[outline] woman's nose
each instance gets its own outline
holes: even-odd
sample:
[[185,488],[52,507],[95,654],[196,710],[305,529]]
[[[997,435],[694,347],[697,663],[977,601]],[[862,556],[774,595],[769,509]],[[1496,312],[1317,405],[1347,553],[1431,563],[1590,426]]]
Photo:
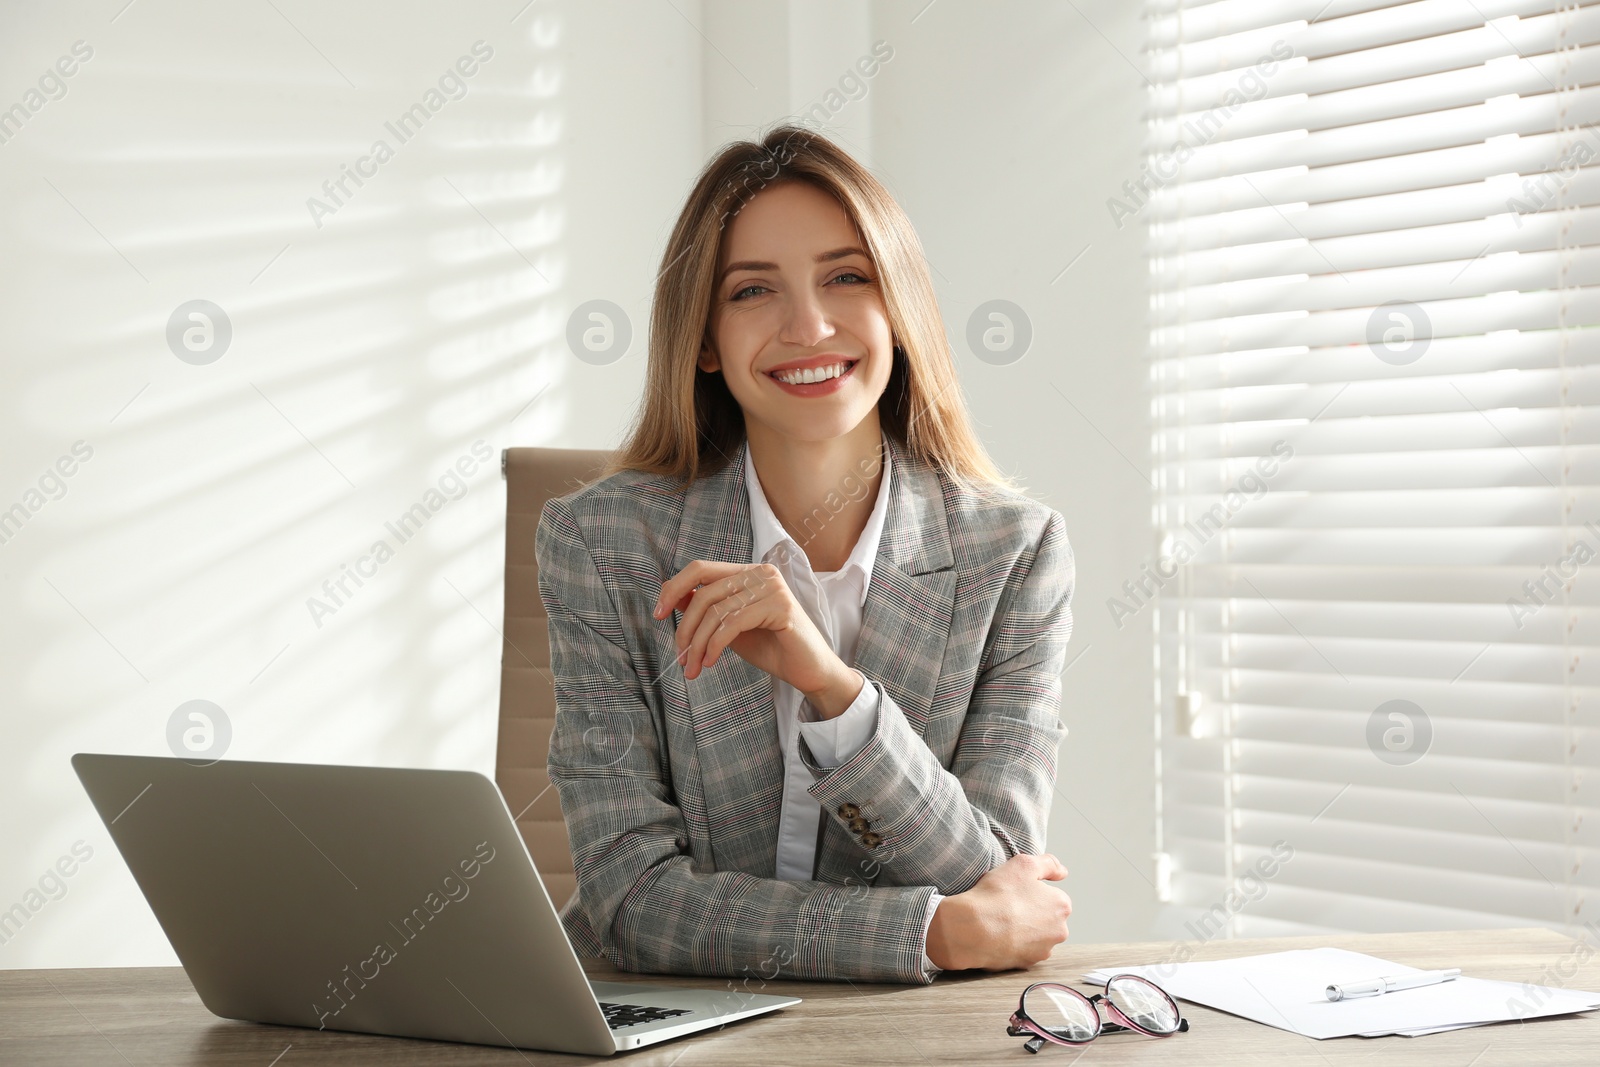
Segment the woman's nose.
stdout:
[[784,322],[778,338],[786,343],[806,347],[814,346],[834,333],[828,314],[815,294],[805,293],[790,300],[787,305]]

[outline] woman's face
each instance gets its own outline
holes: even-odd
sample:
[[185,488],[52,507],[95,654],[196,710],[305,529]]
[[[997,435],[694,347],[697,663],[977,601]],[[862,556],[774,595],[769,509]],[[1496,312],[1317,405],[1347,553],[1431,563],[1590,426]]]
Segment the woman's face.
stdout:
[[[798,440],[817,441],[843,436],[873,416],[891,373],[893,339],[877,271],[848,215],[830,194],[803,181],[786,181],[761,190],[734,217],[723,238],[710,316],[710,344],[703,348],[698,363],[702,371],[721,371],[753,437],[767,431]],[[813,379],[842,366],[844,375],[826,380],[793,380],[794,372],[807,369]]]

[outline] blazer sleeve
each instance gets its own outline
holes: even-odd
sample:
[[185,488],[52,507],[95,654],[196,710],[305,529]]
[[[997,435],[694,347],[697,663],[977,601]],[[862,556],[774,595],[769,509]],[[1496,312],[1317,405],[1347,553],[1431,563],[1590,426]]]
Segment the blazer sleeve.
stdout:
[[933,886],[871,886],[877,865],[865,861],[859,884],[761,878],[741,871],[715,871],[693,854],[683,812],[676,803],[668,768],[667,729],[647,701],[648,671],[628,654],[624,625],[567,501],[548,502],[535,537],[541,596],[548,615],[557,714],[547,763],[569,833],[581,910],[604,955],[620,968],[634,972],[725,976],[748,979],[845,979],[920,984],[931,983],[935,972],[924,967],[925,920]]
[[1059,715],[1065,648],[1070,635],[1074,563],[1061,515],[1053,510],[1033,551],[1019,560],[998,603],[950,767],[946,769],[910,725],[892,697],[883,689],[875,735],[851,758],[833,769],[818,765],[802,736],[798,752],[816,780],[808,790],[834,818],[841,803],[853,802],[879,838],[871,853],[884,867],[878,884],[933,885],[945,896],[970,890],[985,873],[1017,855],[1043,852],[1056,775],[1058,746],[1066,731]]

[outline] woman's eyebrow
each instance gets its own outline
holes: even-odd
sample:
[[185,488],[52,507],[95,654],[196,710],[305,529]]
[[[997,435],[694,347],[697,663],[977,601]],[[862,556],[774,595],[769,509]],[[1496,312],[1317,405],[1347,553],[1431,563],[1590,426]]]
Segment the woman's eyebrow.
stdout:
[[[743,270],[756,271],[766,271],[779,269],[776,263],[764,261],[743,260],[728,264],[719,275],[719,281],[735,271]],[[813,259],[818,264],[848,257],[855,254],[870,259],[862,249],[853,246],[849,246],[821,253]]]

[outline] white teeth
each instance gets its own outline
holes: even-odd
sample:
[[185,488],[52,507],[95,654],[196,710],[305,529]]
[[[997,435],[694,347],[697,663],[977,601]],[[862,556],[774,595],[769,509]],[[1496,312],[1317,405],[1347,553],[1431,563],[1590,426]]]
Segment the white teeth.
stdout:
[[839,363],[826,367],[806,369],[799,371],[775,374],[778,379],[788,384],[806,384],[818,382],[841,376],[848,368],[849,364]]

